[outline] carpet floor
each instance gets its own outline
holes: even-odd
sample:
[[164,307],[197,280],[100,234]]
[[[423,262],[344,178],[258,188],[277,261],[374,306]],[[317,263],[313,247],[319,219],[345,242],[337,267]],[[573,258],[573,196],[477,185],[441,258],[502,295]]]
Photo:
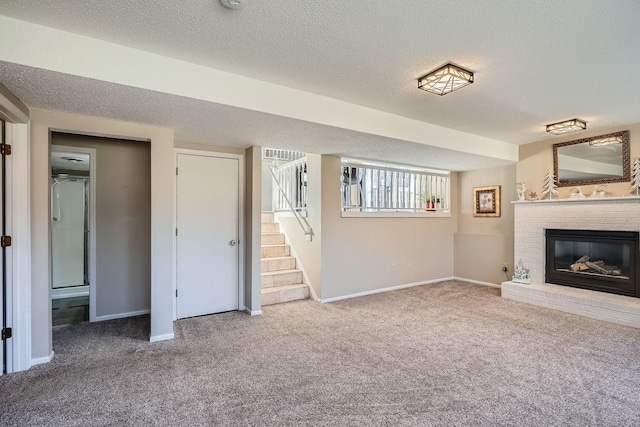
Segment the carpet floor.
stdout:
[[533,426],[640,426],[640,330],[546,309],[500,298],[498,289],[450,281],[321,305],[310,300],[264,307],[262,317],[233,312],[176,321],[174,341],[148,343],[149,320],[147,316],[91,324],[87,322],[53,328],[55,360],[24,372],[0,377],[0,426],[113,426],[324,425]]

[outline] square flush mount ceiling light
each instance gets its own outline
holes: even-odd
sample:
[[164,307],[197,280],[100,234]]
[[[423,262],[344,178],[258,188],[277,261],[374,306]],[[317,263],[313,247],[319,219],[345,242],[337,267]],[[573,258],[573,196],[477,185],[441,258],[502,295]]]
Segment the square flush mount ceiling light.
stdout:
[[623,140],[621,136],[611,136],[607,137],[604,137],[593,140],[589,142],[590,147],[591,146],[602,146],[621,143],[623,142]]
[[558,135],[578,131],[586,129],[586,122],[579,119],[572,119],[561,122],[550,124],[546,126],[546,131]]
[[474,73],[449,63],[418,79],[418,87],[423,90],[442,96],[470,84],[474,82]]

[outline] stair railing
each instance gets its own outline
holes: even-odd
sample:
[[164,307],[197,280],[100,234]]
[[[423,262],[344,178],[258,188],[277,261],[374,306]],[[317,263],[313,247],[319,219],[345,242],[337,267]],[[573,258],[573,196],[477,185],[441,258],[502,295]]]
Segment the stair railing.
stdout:
[[[312,229],[306,219],[300,215],[300,213],[292,204],[288,197],[286,192],[283,188],[277,177],[273,167],[269,166],[268,168],[272,176],[273,180],[280,192],[284,200],[293,214],[301,228],[304,233],[306,241],[312,241]],[[305,202],[305,209],[306,207],[306,200]]]

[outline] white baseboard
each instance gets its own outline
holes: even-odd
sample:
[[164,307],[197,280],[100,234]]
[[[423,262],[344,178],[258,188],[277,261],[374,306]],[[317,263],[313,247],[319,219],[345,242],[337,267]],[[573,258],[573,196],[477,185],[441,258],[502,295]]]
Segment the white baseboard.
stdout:
[[332,302],[340,300],[354,298],[374,294],[418,286],[436,283],[449,280],[453,280],[453,277],[445,277],[447,278],[442,278],[412,283],[390,287],[372,290],[358,293],[335,297],[323,299],[319,302],[325,303]]
[[262,310],[253,310],[253,311],[245,307],[244,312],[252,316],[261,315],[262,315]]
[[34,366],[36,365],[43,364],[51,362],[54,356],[54,351],[52,351],[48,356],[37,358],[32,358],[30,362],[30,366]]
[[161,341],[174,339],[175,337],[174,333],[169,333],[171,334],[158,335],[154,336],[150,336],[149,341],[152,342],[156,342]]
[[452,278],[456,280],[485,286],[497,288],[501,288],[501,286],[500,285],[488,282],[479,281],[465,278],[457,277]]
[[141,310],[132,312],[120,313],[110,315],[96,316],[95,321],[102,321],[111,320],[136,316],[148,314],[150,313],[150,312],[149,308],[145,310]]
[[314,289],[311,285],[307,284],[308,287],[310,292],[310,298],[314,301],[320,303],[322,303],[322,300],[319,298],[317,296]]

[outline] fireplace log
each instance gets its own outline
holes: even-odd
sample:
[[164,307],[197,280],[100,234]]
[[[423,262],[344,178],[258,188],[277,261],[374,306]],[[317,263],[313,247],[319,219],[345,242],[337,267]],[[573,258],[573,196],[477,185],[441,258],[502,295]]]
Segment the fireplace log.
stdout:
[[597,272],[601,274],[604,274],[618,276],[622,275],[621,270],[617,266],[613,266],[605,265],[603,261],[597,261],[593,262],[586,262],[585,264],[588,268]]
[[582,263],[575,263],[570,266],[571,270],[575,272],[580,271],[584,271],[589,270],[589,268],[585,263],[581,262]]
[[578,264],[585,263],[585,262],[590,260],[590,257],[586,255],[578,259],[574,264]]
[[609,274],[608,270],[607,270],[596,263],[587,261],[587,262],[584,263],[591,269],[599,273],[604,274]]

